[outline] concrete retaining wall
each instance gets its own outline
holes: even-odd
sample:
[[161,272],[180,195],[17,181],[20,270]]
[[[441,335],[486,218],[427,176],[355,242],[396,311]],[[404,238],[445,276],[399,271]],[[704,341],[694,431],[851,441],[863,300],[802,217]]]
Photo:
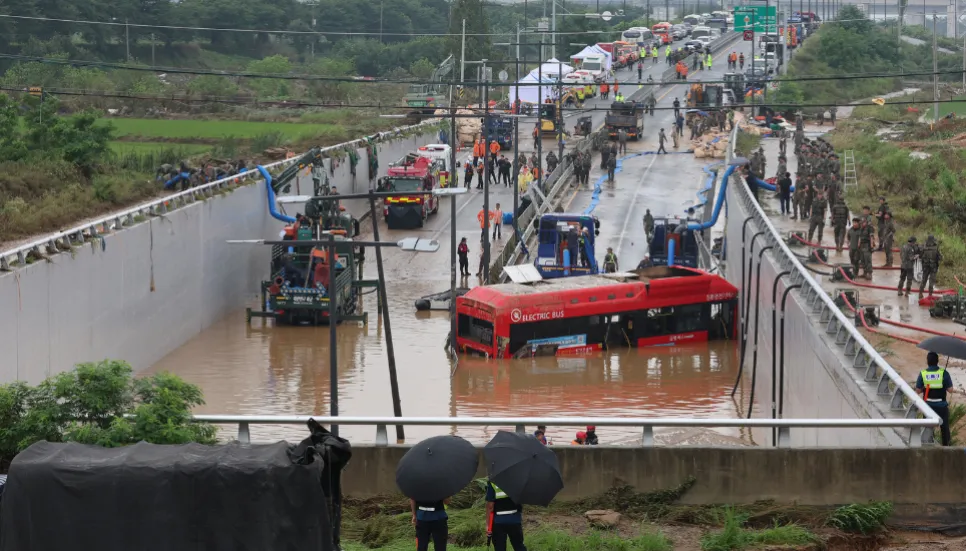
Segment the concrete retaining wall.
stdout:
[[[966,457],[961,450],[935,448],[916,450],[874,448],[824,449],[724,448],[674,447],[635,448],[624,447],[553,447],[558,457],[565,485],[559,499],[575,499],[597,495],[619,480],[643,492],[676,487],[692,475],[697,483],[680,501],[689,504],[743,504],[763,500],[821,506],[866,502],[870,500],[887,500],[899,504],[957,504],[966,501]],[[395,483],[395,468],[407,447],[354,446],[352,460],[344,475],[344,491],[355,498],[398,493]],[[943,483],[935,483],[935,473],[943,473]],[[479,475],[485,476],[482,457]]]
[[[148,367],[257,295],[258,282],[267,275],[268,247],[225,245],[227,239],[277,237],[282,224],[268,216],[264,183],[259,182],[167,213],[73,250],[0,275],[0,384],[19,379],[34,383],[82,362],[113,358],[129,361],[137,370]],[[359,150],[360,160],[352,178],[347,158],[338,163],[330,177],[342,194],[366,192],[369,188],[368,165],[365,150]],[[378,144],[379,175],[385,175],[388,165],[418,146],[436,141],[435,132]],[[343,202],[357,216],[369,210],[364,202]],[[311,179],[301,179],[301,193],[312,194]]]
[[[874,418],[895,417],[896,413],[883,410],[875,399],[876,386],[856,376],[851,360],[826,332],[800,293],[792,291],[786,303],[785,324],[784,405],[782,415],[777,414],[781,393],[779,361],[774,355],[779,344],[779,331],[772,332],[772,312],[775,305],[780,313],[781,297],[788,283],[787,278],[778,284],[777,300],[772,303],[772,290],[776,276],[781,272],[775,249],[759,255],[766,242],[763,235],[756,239],[752,248],[752,237],[764,228],[757,219],[751,220],[744,231],[745,255],[741,255],[743,224],[751,213],[738,196],[746,192],[740,179],[735,177],[727,189],[728,215],[726,228],[727,250],[727,279],[739,288],[741,299],[752,298],[747,317],[749,326],[743,372],[746,384],[754,380],[754,417],[811,418]],[[891,429],[828,429],[796,428],[791,431],[791,446],[905,446],[901,439],[910,432]],[[774,445],[771,429],[754,431],[755,442],[760,445]],[[749,398],[744,397],[742,409],[748,408]],[[759,286],[757,268],[762,258]],[[749,256],[754,256],[749,274]],[[757,332],[757,362],[754,361]],[[759,317],[756,331],[755,321],[756,309]]]

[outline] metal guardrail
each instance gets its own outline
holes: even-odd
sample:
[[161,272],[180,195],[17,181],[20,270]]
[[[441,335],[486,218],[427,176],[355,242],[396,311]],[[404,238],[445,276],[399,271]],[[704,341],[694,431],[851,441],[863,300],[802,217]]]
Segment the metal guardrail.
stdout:
[[[764,233],[763,237],[773,248],[771,253],[779,263],[780,270],[789,270],[791,283],[802,285],[796,291],[818,317],[818,324],[822,326],[826,334],[834,337],[834,341],[852,361],[852,366],[866,382],[876,384],[876,394],[885,404],[888,411],[903,415],[903,419],[912,419],[922,415],[928,423],[921,425],[912,425],[906,443],[912,447],[933,442],[933,428],[941,424],[939,417],[864,337],[858,329],[835,304],[830,296],[810,274],[790,249],[742,180],[736,172],[731,183],[744,206]],[[734,149],[740,129],[737,123],[731,134],[727,155],[728,162],[735,158]],[[913,437],[917,426],[920,433],[918,438]]]
[[[28,255],[42,257],[68,251],[74,246],[83,244],[86,237],[93,238],[135,224],[145,217],[163,215],[170,211],[213,196],[219,190],[232,184],[238,184],[247,179],[262,180],[258,171],[252,170],[245,173],[221,179],[183,191],[175,193],[108,215],[61,232],[54,233],[25,244],[0,252],[0,271],[8,271],[28,265]],[[402,132],[408,132],[437,124],[437,119],[429,119],[416,125],[402,127],[343,143],[323,148],[323,153],[363,144],[368,140],[378,140],[395,136]],[[264,165],[268,169],[282,168],[296,161],[300,156]]]
[[[250,443],[250,425],[287,425],[304,426],[310,418],[322,424],[374,426],[376,430],[374,443],[378,446],[389,446],[388,427],[397,425],[455,427],[463,426],[512,427],[518,432],[526,432],[526,427],[549,426],[640,427],[643,447],[654,447],[654,429],[678,427],[719,428],[778,428],[778,447],[789,447],[791,430],[797,428],[827,428],[834,429],[857,428],[885,428],[906,427],[931,431],[933,424],[930,420],[910,418],[883,419],[719,419],[642,417],[638,418],[589,418],[567,417],[557,418],[533,417],[346,417],[255,415],[195,415],[192,420],[219,425],[232,424],[238,427],[237,438],[240,442]],[[439,433],[451,434],[450,429]]]

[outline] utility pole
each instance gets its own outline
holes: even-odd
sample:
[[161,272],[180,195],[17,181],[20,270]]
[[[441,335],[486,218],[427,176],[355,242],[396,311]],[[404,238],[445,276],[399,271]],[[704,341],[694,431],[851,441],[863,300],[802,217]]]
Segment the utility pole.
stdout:
[[127,61],[130,62],[131,60],[130,50],[129,27],[128,21],[129,20],[125,19],[125,24],[126,46],[126,53]]
[[[514,109],[512,113],[516,116],[513,118],[514,124],[513,157],[511,165],[513,172],[512,178],[513,190],[513,213],[512,222],[515,236],[519,239],[520,237],[517,215],[519,208],[519,189],[518,185],[519,177],[519,173],[522,167],[519,161],[519,142],[520,138],[519,125],[521,114],[519,109]],[[515,96],[517,102],[514,106],[523,104],[519,99],[520,63],[520,29],[518,23],[517,34],[517,48],[515,64],[515,87],[516,91]]]
[[483,209],[483,268],[480,275],[484,284],[490,283],[489,279],[490,261],[490,227],[489,190],[488,182],[490,173],[489,131],[488,127],[489,117],[487,66],[487,60],[483,58],[481,69],[481,80],[483,84],[482,94],[484,110],[484,116],[482,128],[484,139],[484,150],[482,160],[484,164],[483,177],[484,202]]
[[[456,290],[457,248],[456,219],[457,213],[455,195],[450,202],[451,270],[451,291],[450,310],[451,324],[450,343],[452,356],[455,360],[459,354],[456,344],[457,333],[456,312],[456,299],[455,294]],[[459,172],[456,161],[457,140],[456,109],[451,98],[450,109],[451,118],[450,161],[450,167],[451,173],[449,178],[450,184],[454,189],[458,187],[458,176]],[[372,218],[373,224],[378,223],[376,218]]]
[[552,44],[551,48],[552,58],[556,58],[556,43],[557,39],[556,30],[556,0],[550,0],[552,4],[551,30]]
[[559,104],[558,111],[558,118],[560,122],[557,129],[558,157],[558,163],[563,164],[563,156],[564,144],[563,140],[565,124],[564,125],[562,92],[562,62],[558,61],[557,90],[557,96]]
[[383,14],[384,2],[380,2],[380,32],[379,37],[380,39],[380,43],[383,43]]
[[963,47],[963,89],[966,90],[966,35],[964,35],[963,42],[964,46]]
[[461,86],[463,86],[465,91],[465,49],[466,27],[466,21],[464,18],[462,21],[461,50],[460,75],[460,80]]
[[932,46],[933,52],[933,66],[934,108],[934,121],[939,121],[939,90],[938,67],[936,26],[937,20],[937,15],[934,10],[933,17],[933,42]]
[[155,59],[155,37],[154,33],[151,33],[151,64],[152,66],[156,66]]

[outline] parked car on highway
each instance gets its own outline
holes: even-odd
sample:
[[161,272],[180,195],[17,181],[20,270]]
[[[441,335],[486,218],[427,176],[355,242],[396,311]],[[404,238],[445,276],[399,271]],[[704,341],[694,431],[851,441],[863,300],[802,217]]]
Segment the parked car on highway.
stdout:
[[683,25],[677,24],[679,25],[673,25],[670,30],[673,40],[681,40],[687,37],[687,31]]
[[684,48],[691,52],[703,52],[705,47],[705,43],[700,40],[695,39],[687,41],[684,45]]
[[696,39],[704,45],[705,51],[709,47],[714,37],[710,36],[703,36]]

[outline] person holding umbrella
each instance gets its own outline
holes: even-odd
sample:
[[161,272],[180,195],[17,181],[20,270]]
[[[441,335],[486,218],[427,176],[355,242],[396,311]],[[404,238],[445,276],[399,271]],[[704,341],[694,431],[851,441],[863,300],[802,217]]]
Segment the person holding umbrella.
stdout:
[[506,551],[508,538],[514,551],[526,551],[522,525],[522,507],[516,503],[501,489],[490,480],[488,480],[486,495],[487,532],[488,540],[493,542],[494,551]]
[[484,449],[484,456],[487,464],[488,478],[486,500],[488,544],[491,540],[495,551],[506,551],[508,539],[514,551],[526,551],[522,525],[522,505],[547,506],[564,486],[557,458],[553,450],[527,434],[500,430]]
[[949,372],[939,366],[939,355],[931,350],[927,355],[927,368],[921,371],[917,378],[916,389],[920,391],[926,404],[941,418],[942,422],[940,429],[942,446],[951,446],[950,416],[947,396],[947,392],[960,393],[953,385],[952,377]]
[[404,455],[397,466],[396,482],[403,494],[410,498],[412,522],[416,529],[417,551],[427,551],[431,540],[436,551],[445,551],[448,537],[448,516],[444,508],[451,496],[458,492],[472,481],[478,468],[478,454],[474,446],[462,438],[447,435],[433,437],[418,443]]

